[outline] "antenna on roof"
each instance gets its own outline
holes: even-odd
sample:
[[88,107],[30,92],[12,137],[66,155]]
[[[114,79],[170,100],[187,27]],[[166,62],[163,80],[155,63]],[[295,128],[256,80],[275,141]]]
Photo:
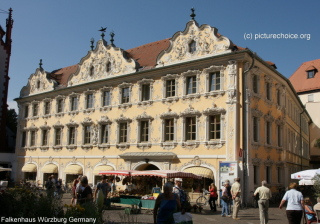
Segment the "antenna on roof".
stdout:
[[42,69],[42,64],[43,66],[42,62],[42,59],[40,59],[39,66],[40,69]]
[[195,18],[196,14],[194,13],[195,9],[194,7],[191,8],[192,14],[190,14],[191,19],[194,20],[195,20]]
[[102,32],[101,35],[101,36],[103,40],[105,35],[104,32],[106,32],[107,27],[103,28],[102,26],[100,30],[97,30]]
[[112,31],[110,32],[111,40],[110,38],[111,45],[113,45],[115,44],[113,44],[114,40],[115,33]]
[[92,51],[93,51],[94,45],[94,38],[91,38],[90,43],[91,41],[91,46],[90,46]]

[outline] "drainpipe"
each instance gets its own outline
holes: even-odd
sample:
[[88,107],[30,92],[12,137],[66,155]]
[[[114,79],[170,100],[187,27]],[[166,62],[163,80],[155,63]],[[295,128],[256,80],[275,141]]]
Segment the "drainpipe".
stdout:
[[246,189],[242,191],[243,199],[242,203],[247,202],[246,192],[247,188],[247,182],[246,184],[247,178],[247,163],[248,155],[247,157],[248,151],[248,140],[249,142],[248,129],[249,131],[248,124],[249,119],[248,116],[249,106],[247,88],[247,73],[253,68],[254,62],[254,57],[251,53],[250,55],[252,59],[252,62],[249,68],[243,72],[242,89],[242,104],[244,109],[242,114],[243,118],[243,153],[242,157],[243,167],[243,185],[242,189]]
[[300,161],[301,159],[300,169],[302,172],[303,168],[303,154],[302,145],[303,147],[302,140],[302,126],[301,128],[302,122],[302,115],[305,111],[305,106],[302,111],[301,113],[300,111],[300,129],[299,127],[300,131],[299,129],[300,133],[300,145],[301,157]]

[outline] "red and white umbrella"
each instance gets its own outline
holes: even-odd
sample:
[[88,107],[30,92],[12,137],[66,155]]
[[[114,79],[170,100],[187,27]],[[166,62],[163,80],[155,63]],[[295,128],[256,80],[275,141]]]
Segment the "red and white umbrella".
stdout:
[[291,179],[300,179],[309,180],[313,179],[316,175],[320,175],[320,169],[308,169],[310,170],[305,170],[301,171],[291,174]]
[[198,175],[196,175],[192,173],[178,171],[166,170],[147,170],[145,171],[131,171],[131,176],[156,176],[164,178],[186,178],[201,179],[202,177]]
[[129,170],[109,170],[105,171],[100,171],[99,174],[104,175],[110,175],[125,176],[129,176],[131,175],[131,171]]

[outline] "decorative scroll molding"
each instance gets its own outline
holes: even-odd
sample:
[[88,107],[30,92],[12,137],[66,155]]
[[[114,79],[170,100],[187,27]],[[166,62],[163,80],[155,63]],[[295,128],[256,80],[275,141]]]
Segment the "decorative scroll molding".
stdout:
[[189,162],[186,163],[181,166],[181,167],[196,166],[206,166],[211,167],[211,165],[204,161],[199,158],[199,156],[195,156],[194,159],[193,159]]
[[279,118],[275,120],[275,123],[278,125],[283,126],[286,122],[285,118],[283,117],[279,117]]
[[175,148],[178,144],[177,142],[161,142],[160,144],[163,149],[167,150],[171,150]]
[[[261,162],[261,159],[256,157],[252,159],[252,164],[256,166],[260,166]],[[257,155],[256,154],[256,156],[257,156]]]
[[220,114],[224,114],[222,115],[226,114],[226,110],[224,108],[218,107],[215,105],[211,108],[208,108],[203,111],[203,114],[206,115],[211,115]]
[[122,114],[121,113],[120,117],[115,119],[115,120],[117,123],[124,122],[130,122],[128,123],[132,122],[132,119],[122,116],[124,115]]
[[182,142],[182,147],[189,150],[194,150],[194,149],[199,147],[200,143],[201,142],[195,141],[189,141],[185,142]]
[[80,123],[84,126],[87,125],[92,125],[93,123],[92,119],[88,117],[87,117],[83,119],[85,120]]
[[224,146],[225,144],[225,142],[223,142],[219,140],[220,141],[206,141],[205,144],[206,148],[209,149],[218,149]]
[[146,114],[146,112],[145,112],[142,114],[137,116],[136,119],[137,120],[148,120],[152,121],[154,118],[153,117]]
[[27,85],[22,88],[20,93],[20,97],[28,96],[45,92],[52,91],[57,85],[57,83],[53,80],[49,79],[48,76],[47,72],[45,72],[45,70],[41,68],[37,68],[34,74],[31,74],[28,80],[28,81]]
[[252,116],[257,117],[262,117],[263,113],[263,112],[257,109],[253,108],[251,110]]
[[59,122],[61,121],[57,121],[57,123],[52,126],[55,128],[64,128],[64,125]]
[[201,112],[200,112],[192,107],[190,104],[189,107],[182,112],[180,114],[181,117],[194,116],[200,117],[201,116]]
[[275,162],[269,159],[271,158],[266,158],[268,159],[264,161],[264,165],[267,166],[272,166],[274,163]]
[[66,126],[68,127],[78,127],[79,125],[79,124],[71,119],[70,120],[67,124],[66,122]]
[[106,41],[100,39],[97,43],[96,49],[93,51],[89,51],[87,55],[80,61],[78,69],[73,75],[71,75],[68,81],[68,86],[77,85],[81,84],[95,81],[112,77],[136,72],[136,63],[132,58],[128,59],[124,54],[123,50],[114,46],[113,44],[107,45]]
[[174,112],[170,109],[168,109],[168,112],[162,113],[160,116],[161,119],[165,119],[174,118],[176,119],[180,116],[175,112]]
[[110,124],[113,122],[106,116],[101,116],[100,121],[99,119],[97,123],[100,124]]
[[[221,35],[219,37],[217,29],[208,25],[202,25],[200,28],[198,25],[193,19],[187,23],[186,29],[182,32],[178,32],[174,34],[170,41],[170,45],[168,49],[162,52],[158,55],[157,62],[157,67],[166,66],[172,64],[178,63],[183,61],[194,60],[198,58],[209,57],[209,56],[231,52],[230,47],[232,43],[229,39]],[[189,45],[192,41],[196,42],[195,51],[191,52]]]

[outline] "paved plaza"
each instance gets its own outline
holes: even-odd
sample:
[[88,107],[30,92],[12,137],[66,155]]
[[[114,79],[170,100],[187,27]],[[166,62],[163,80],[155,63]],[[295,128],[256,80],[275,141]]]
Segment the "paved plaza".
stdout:
[[[229,217],[221,217],[221,209],[218,209],[218,212],[210,212],[209,207],[204,209],[201,213],[191,213],[193,216],[193,223],[200,223],[198,224],[206,223],[220,223],[235,224],[239,223],[248,224],[260,224],[259,217],[259,208],[253,208],[243,209],[239,211],[239,216],[240,220],[234,220]],[[153,224],[153,214],[144,214],[145,210],[142,210],[142,214],[136,214],[126,215],[124,209],[125,208],[118,208],[111,210],[104,210],[104,221],[112,221],[115,223],[144,223]],[[269,209],[269,224],[282,224],[287,223],[285,208],[281,209],[273,207]]]

